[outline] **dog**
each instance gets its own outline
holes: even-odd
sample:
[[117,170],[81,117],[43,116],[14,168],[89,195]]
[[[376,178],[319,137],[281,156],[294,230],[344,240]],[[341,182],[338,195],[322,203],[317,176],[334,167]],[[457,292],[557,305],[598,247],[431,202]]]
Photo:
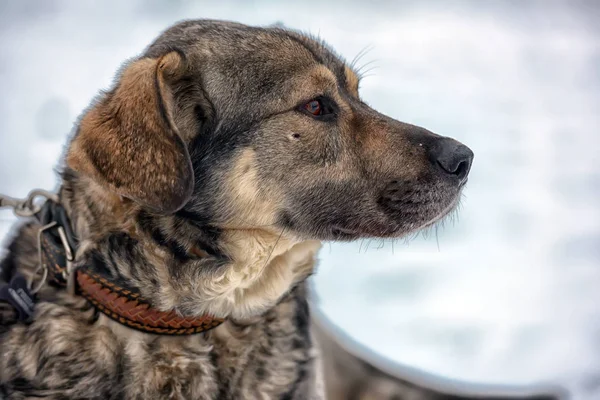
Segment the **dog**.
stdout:
[[[11,399],[318,399],[336,395],[327,385],[329,371],[324,371],[318,336],[311,328],[306,279],[313,273],[321,241],[349,241],[361,238],[398,238],[426,228],[455,209],[471,168],[474,153],[465,145],[416,126],[394,120],[372,109],[359,97],[359,74],[322,41],[282,27],[252,27],[224,21],[199,20],[180,22],[163,32],[140,56],[123,65],[111,90],[101,94],[81,116],[66,150],[59,192],[42,217],[28,219],[17,231],[1,264],[3,282],[15,282],[18,275],[40,289],[28,294],[33,311],[25,319],[8,303],[0,303],[0,384],[2,396]],[[389,398],[460,398],[402,382]],[[368,398],[365,390],[345,397]]]

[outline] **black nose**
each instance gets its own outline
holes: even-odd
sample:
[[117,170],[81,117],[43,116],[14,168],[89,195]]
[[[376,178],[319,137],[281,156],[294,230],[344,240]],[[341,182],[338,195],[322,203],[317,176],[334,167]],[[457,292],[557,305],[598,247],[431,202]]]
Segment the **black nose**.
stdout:
[[474,155],[472,151],[466,146],[455,140],[450,138],[443,137],[438,139],[431,148],[430,155],[432,163],[447,176],[456,177],[462,184],[466,179],[470,170]]

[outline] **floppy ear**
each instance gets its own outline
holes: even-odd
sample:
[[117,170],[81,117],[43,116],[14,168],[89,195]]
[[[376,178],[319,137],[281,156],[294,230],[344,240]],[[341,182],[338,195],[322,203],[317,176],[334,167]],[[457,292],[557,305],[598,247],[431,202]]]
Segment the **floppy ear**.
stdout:
[[143,58],[133,62],[124,69],[115,88],[88,111],[81,120],[78,131],[67,153],[67,165],[76,171],[88,176],[104,187],[160,213],[172,213],[184,206],[192,194],[194,178],[190,157],[173,121],[173,93],[171,87],[186,72],[186,62],[183,56],[174,51],[157,59]]

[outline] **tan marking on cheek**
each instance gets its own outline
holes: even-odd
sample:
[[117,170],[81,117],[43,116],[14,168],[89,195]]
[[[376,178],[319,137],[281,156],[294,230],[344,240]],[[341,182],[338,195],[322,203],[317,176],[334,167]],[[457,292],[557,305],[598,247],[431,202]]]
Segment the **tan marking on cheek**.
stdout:
[[280,192],[259,177],[256,158],[254,151],[250,149],[244,149],[225,178],[226,186],[223,195],[228,214],[227,228],[251,228],[274,224],[280,204],[280,200],[284,198]]
[[357,75],[347,66],[346,65],[344,69],[347,86],[347,87],[351,95],[355,96],[357,99],[359,96],[358,90],[359,88],[359,79]]

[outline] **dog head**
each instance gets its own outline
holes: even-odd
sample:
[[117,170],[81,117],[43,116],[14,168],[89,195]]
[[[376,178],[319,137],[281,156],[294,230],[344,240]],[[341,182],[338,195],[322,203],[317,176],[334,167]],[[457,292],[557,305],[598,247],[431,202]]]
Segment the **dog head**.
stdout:
[[278,28],[260,28],[214,21],[187,21],[168,29],[137,59],[125,66],[114,88],[89,109],[82,119],[67,155],[67,165],[106,188],[154,212],[166,214],[178,212],[223,229],[266,229],[303,239],[350,240],[362,237],[398,237],[424,227],[445,216],[456,205],[470,168],[474,153],[459,142],[380,114],[360,99],[358,74],[323,43],[296,32]]

